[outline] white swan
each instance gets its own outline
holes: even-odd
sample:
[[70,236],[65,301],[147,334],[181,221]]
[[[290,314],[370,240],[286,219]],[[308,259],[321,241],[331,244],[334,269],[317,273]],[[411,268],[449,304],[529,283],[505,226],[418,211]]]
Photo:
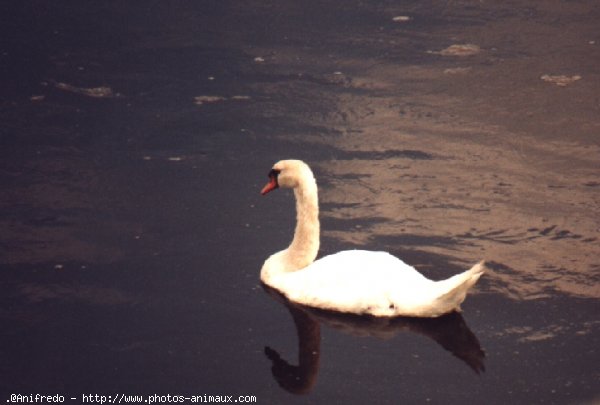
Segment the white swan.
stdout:
[[468,291],[484,272],[484,262],[478,263],[469,270],[445,280],[432,281],[399,259],[385,252],[357,250],[344,251],[330,255],[315,261],[319,248],[318,194],[316,181],[309,166],[300,160],[284,160],[276,163],[269,174],[269,183],[260,191],[264,195],[279,187],[292,188],[296,199],[297,223],[293,239],[288,248],[272,255],[266,260],[261,270],[261,281],[279,291],[291,301],[299,304],[323,309],[356,314],[367,314],[379,317],[409,316],[414,317],[437,317],[453,311],[459,311]]

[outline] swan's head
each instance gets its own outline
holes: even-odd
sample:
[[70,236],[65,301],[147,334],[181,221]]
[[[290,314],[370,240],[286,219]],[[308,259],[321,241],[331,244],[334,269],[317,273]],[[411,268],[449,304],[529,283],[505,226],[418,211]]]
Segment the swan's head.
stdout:
[[264,195],[275,189],[280,187],[285,188],[296,188],[302,182],[309,180],[314,181],[314,177],[311,170],[307,164],[300,160],[282,160],[275,164],[269,173],[269,183],[262,189],[261,194]]

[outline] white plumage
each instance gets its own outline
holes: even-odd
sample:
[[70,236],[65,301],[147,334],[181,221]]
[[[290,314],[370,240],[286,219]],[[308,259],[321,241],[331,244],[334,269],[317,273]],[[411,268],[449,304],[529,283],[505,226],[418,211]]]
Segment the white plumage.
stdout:
[[445,280],[432,281],[404,262],[388,253],[362,250],[349,250],[330,255],[315,261],[319,246],[318,198],[316,182],[311,170],[304,162],[296,160],[285,160],[275,164],[269,175],[270,181],[263,189],[262,194],[267,193],[278,187],[293,188],[296,198],[297,222],[293,240],[288,248],[272,255],[265,262],[261,271],[261,281],[279,291],[291,301],[300,304],[323,309],[356,314],[367,314],[379,317],[409,316],[418,317],[437,317],[446,313],[459,310],[468,290],[475,284],[484,271],[484,262],[478,263],[469,270]]

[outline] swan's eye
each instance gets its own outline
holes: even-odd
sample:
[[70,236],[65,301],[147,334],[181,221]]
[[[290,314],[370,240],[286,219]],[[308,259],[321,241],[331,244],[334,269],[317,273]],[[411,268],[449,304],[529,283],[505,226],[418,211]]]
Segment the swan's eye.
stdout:
[[280,170],[275,169],[271,169],[268,175],[269,178],[273,178],[277,179],[278,175],[280,174]]

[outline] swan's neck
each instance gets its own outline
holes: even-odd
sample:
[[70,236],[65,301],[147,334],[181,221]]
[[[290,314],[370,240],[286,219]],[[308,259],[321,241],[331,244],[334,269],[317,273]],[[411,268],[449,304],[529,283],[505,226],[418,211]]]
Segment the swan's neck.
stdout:
[[291,266],[287,271],[294,271],[305,267],[313,262],[317,255],[319,248],[319,234],[320,230],[317,186],[313,177],[304,182],[294,189],[296,203],[297,221],[293,240],[287,250],[288,261]]
[[318,195],[316,181],[312,175],[306,176],[294,190],[296,201],[297,221],[294,236],[292,241],[288,248],[273,255],[266,260],[261,271],[261,278],[263,282],[276,288],[274,277],[279,274],[291,272],[304,268],[313,262],[318,254],[319,246],[319,233],[320,227],[319,222]]

